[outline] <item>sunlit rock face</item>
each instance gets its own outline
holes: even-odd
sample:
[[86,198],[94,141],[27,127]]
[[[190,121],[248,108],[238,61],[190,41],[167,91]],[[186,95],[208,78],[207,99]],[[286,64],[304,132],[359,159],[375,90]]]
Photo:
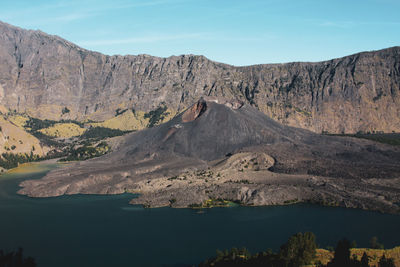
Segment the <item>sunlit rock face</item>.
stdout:
[[[346,133],[381,131],[387,132],[400,131],[400,47],[395,47],[373,52],[361,53],[338,59],[316,63],[301,63],[273,64],[239,67],[213,62],[202,56],[188,55],[160,58],[147,55],[127,56],[108,56],[86,50],[56,36],[52,36],[39,31],[28,31],[0,22],[0,104],[17,111],[25,111],[37,117],[52,119],[81,119],[104,120],[113,117],[117,109],[133,108],[137,110],[150,111],[164,103],[170,108],[179,112],[185,109],[202,96],[217,97],[213,99],[218,102],[218,97],[235,98],[255,107],[275,120],[289,125],[308,129],[315,132]],[[62,110],[66,107],[71,111],[65,115]]]

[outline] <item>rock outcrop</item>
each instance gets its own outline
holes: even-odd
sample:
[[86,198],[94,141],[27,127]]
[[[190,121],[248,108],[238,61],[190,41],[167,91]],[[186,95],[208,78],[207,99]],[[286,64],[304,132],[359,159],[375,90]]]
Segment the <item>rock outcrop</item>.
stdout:
[[195,104],[193,106],[183,113],[182,118],[182,122],[184,123],[192,121],[199,117],[200,115],[206,111],[207,107],[207,102],[202,99]]
[[[187,55],[162,58],[145,55],[129,56],[108,56],[83,49],[61,38],[38,31],[25,30],[0,22],[0,104],[17,111],[25,111],[34,116],[51,119],[83,119],[104,120],[113,117],[117,108],[145,111],[153,110],[162,103],[179,112],[186,108],[201,96],[210,96],[236,98],[254,106],[274,119],[288,125],[305,128],[320,133],[324,131],[332,133],[353,133],[359,131],[382,131],[387,132],[400,131],[400,46],[378,51],[361,53],[324,62],[275,64],[236,67],[211,61],[203,56]],[[66,106],[70,112],[66,114],[62,112]]]

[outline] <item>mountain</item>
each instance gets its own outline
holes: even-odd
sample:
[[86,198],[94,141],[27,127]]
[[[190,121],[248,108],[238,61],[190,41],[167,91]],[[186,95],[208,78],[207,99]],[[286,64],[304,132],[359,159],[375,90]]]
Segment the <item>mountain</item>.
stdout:
[[46,34],[40,31],[26,30],[0,22],[0,104],[18,112],[25,112],[34,117],[58,120],[64,119],[104,121],[112,118],[122,110],[134,110],[142,113],[157,109],[161,105],[165,105],[171,114],[179,113],[202,96],[215,96],[239,99],[255,107],[272,118],[284,124],[304,128],[315,132],[346,133],[382,131],[387,132],[400,132],[400,46],[378,51],[361,53],[337,59],[315,63],[302,63],[272,64],[237,67],[211,61],[203,56],[187,55],[162,58],[145,55],[109,56],[83,49],[59,37]]
[[215,97],[204,97],[166,123],[127,135],[120,148],[102,157],[74,164],[51,172],[42,179],[22,182],[19,193],[35,197],[45,197],[69,194],[114,194],[126,192],[140,193],[140,197],[131,202],[148,206],[168,206],[184,207],[196,205],[203,205],[205,201],[216,199],[229,199],[248,205],[282,204],[300,201],[310,201],[333,205],[371,209],[392,212],[400,211],[397,205],[400,199],[400,148],[353,138],[321,135],[306,130],[283,125],[269,118],[252,106],[241,101]]

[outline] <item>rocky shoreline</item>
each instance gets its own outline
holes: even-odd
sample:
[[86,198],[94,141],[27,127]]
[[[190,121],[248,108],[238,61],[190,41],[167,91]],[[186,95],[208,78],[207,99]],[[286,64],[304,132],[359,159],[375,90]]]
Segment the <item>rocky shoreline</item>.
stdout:
[[284,205],[305,202],[315,203],[327,206],[339,206],[349,208],[357,208],[396,214],[400,214],[400,206],[396,204],[400,202],[400,178],[384,179],[343,179],[305,175],[295,175],[274,173],[267,170],[254,169],[253,165],[246,170],[238,169],[231,169],[212,168],[202,171],[188,172],[174,177],[154,179],[137,183],[129,192],[138,193],[138,197],[131,200],[130,204],[140,204],[146,207],[160,207],[169,206],[175,208],[198,207],[204,205],[207,201],[217,199],[228,200],[246,206]]
[[[172,176],[154,177],[147,179],[136,180],[128,179],[122,184],[112,187],[106,184],[112,179],[111,175],[104,174],[96,177],[92,176],[78,183],[70,183],[62,186],[55,181],[46,183],[45,189],[41,188],[42,179],[51,179],[66,171],[72,166],[55,170],[40,180],[31,180],[25,181],[20,184],[23,188],[17,193],[35,197],[48,197],[83,193],[84,194],[106,194],[135,193],[139,197],[131,199],[130,204],[137,205],[142,205],[147,208],[167,207],[180,208],[207,208],[217,206],[224,206],[223,202],[229,203],[233,202],[245,206],[255,206],[286,205],[305,202],[318,204],[326,206],[337,206],[349,208],[356,208],[394,214],[400,214],[400,178],[381,179],[347,179],[324,177],[312,175],[285,174],[272,172],[268,169],[273,163],[268,155],[261,153],[253,153],[248,152],[236,154],[203,170],[188,170],[180,174]],[[88,184],[93,184],[94,180],[101,185],[89,188]]]

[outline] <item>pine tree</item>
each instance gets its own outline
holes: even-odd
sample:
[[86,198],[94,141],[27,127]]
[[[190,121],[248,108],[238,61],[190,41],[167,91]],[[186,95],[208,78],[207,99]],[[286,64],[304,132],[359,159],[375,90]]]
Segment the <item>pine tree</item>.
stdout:
[[364,251],[364,253],[361,259],[361,265],[359,266],[364,267],[369,267],[369,259],[366,253]]
[[351,265],[350,252],[350,243],[347,239],[343,239],[338,242],[334,253],[334,257],[330,263],[329,262],[328,266],[340,266],[342,267]]
[[384,253],[380,260],[378,264],[378,267],[396,267],[392,258],[386,258],[386,257]]
[[280,252],[280,257],[286,261],[289,266],[299,266],[306,265],[310,264],[315,257],[315,252],[317,247],[315,241],[315,234],[308,232],[304,233],[299,233],[290,237],[287,243],[282,246]]

